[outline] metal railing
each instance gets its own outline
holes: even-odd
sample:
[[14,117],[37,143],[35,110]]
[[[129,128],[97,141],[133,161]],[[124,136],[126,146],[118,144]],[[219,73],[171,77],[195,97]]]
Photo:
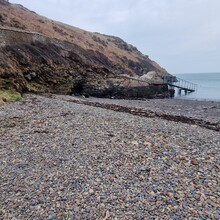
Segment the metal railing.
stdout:
[[174,76],[165,76],[163,77],[164,83],[164,84],[168,84],[169,86],[174,87],[187,91],[191,92],[195,92],[196,91],[198,86],[197,85],[197,84],[184,80]]

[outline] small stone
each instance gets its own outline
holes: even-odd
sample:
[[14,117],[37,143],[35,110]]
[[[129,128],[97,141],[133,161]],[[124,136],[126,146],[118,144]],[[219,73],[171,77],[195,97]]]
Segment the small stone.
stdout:
[[152,147],[152,143],[148,142],[145,141],[143,145],[145,146]]
[[187,161],[186,157],[182,156],[181,155],[179,159],[182,161]]
[[139,143],[136,141],[135,141],[130,142],[134,145],[138,145]]
[[201,196],[200,199],[200,200],[202,203],[205,202],[205,197]]
[[194,159],[192,161],[191,159],[191,164],[194,165],[198,165],[198,161]]
[[2,99],[3,102],[7,102],[8,101],[4,96]]
[[89,189],[89,193],[92,194],[94,194],[94,190],[93,189]]
[[58,218],[63,216],[63,214],[60,210],[57,214],[57,216]]
[[76,212],[79,212],[80,210],[79,206],[76,206],[76,208],[75,206],[73,210]]
[[150,151],[148,147],[146,147],[144,151],[146,155],[148,155]]
[[140,169],[141,172],[150,172],[150,168],[146,166],[142,166]]
[[56,218],[56,214],[53,212],[51,212],[49,216],[49,220],[57,219]]
[[192,128],[197,128],[199,126],[195,125],[191,125]]
[[79,205],[81,204],[80,200],[77,199],[75,202],[78,206]]
[[112,133],[108,133],[109,138],[110,137],[114,137],[115,135]]
[[152,191],[151,190],[150,195],[155,195],[155,193],[156,192]]
[[37,205],[35,208],[36,210],[40,210],[41,209],[41,205]]
[[104,216],[103,220],[107,220],[111,215],[109,211],[106,211],[105,218]]
[[32,72],[26,75],[25,76],[26,79],[30,81],[31,80],[37,76],[38,75],[34,72]]

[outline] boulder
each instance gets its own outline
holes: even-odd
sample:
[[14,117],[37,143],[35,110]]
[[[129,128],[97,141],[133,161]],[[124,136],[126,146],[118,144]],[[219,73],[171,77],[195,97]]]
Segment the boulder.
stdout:
[[161,78],[161,74],[159,74],[155,71],[151,71],[147,72],[146,74],[144,74],[141,76],[140,77],[141,80],[144,80],[153,82],[155,84],[163,84],[163,79]]
[[30,81],[36,77],[38,75],[34,72],[32,72],[25,75],[25,77],[26,79]]

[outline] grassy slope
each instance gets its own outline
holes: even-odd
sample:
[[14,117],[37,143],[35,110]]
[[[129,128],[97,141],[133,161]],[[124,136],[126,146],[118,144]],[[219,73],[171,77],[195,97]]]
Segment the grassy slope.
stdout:
[[92,33],[75,27],[51,20],[45,17],[39,15],[27,9],[20,5],[12,4],[8,6],[4,6],[0,5],[0,14],[2,18],[0,20],[0,25],[5,27],[22,29],[28,31],[34,32],[38,32],[44,35],[66,41],[74,43],[80,46],[85,49],[90,50],[99,51],[106,56],[113,62],[117,65],[117,64],[121,65],[125,68],[129,68],[125,64],[122,58],[126,57],[127,59],[135,62],[139,62],[141,58],[142,59],[149,63],[152,66],[151,69],[155,69],[159,72],[167,72],[156,63],[152,61],[146,56],[142,55],[136,48],[126,43],[119,38],[111,36],[103,35],[96,33]]

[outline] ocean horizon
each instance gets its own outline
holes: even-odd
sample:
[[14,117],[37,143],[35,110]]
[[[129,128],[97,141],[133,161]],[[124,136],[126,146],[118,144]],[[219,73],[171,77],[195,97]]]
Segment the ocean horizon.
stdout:
[[183,93],[179,96],[176,90],[175,94],[175,98],[178,99],[186,99],[195,100],[214,101],[220,101],[220,72],[216,72],[218,73],[186,73],[172,74],[175,76],[184,80],[197,84],[197,90],[194,92],[186,94],[186,95],[182,92]]

